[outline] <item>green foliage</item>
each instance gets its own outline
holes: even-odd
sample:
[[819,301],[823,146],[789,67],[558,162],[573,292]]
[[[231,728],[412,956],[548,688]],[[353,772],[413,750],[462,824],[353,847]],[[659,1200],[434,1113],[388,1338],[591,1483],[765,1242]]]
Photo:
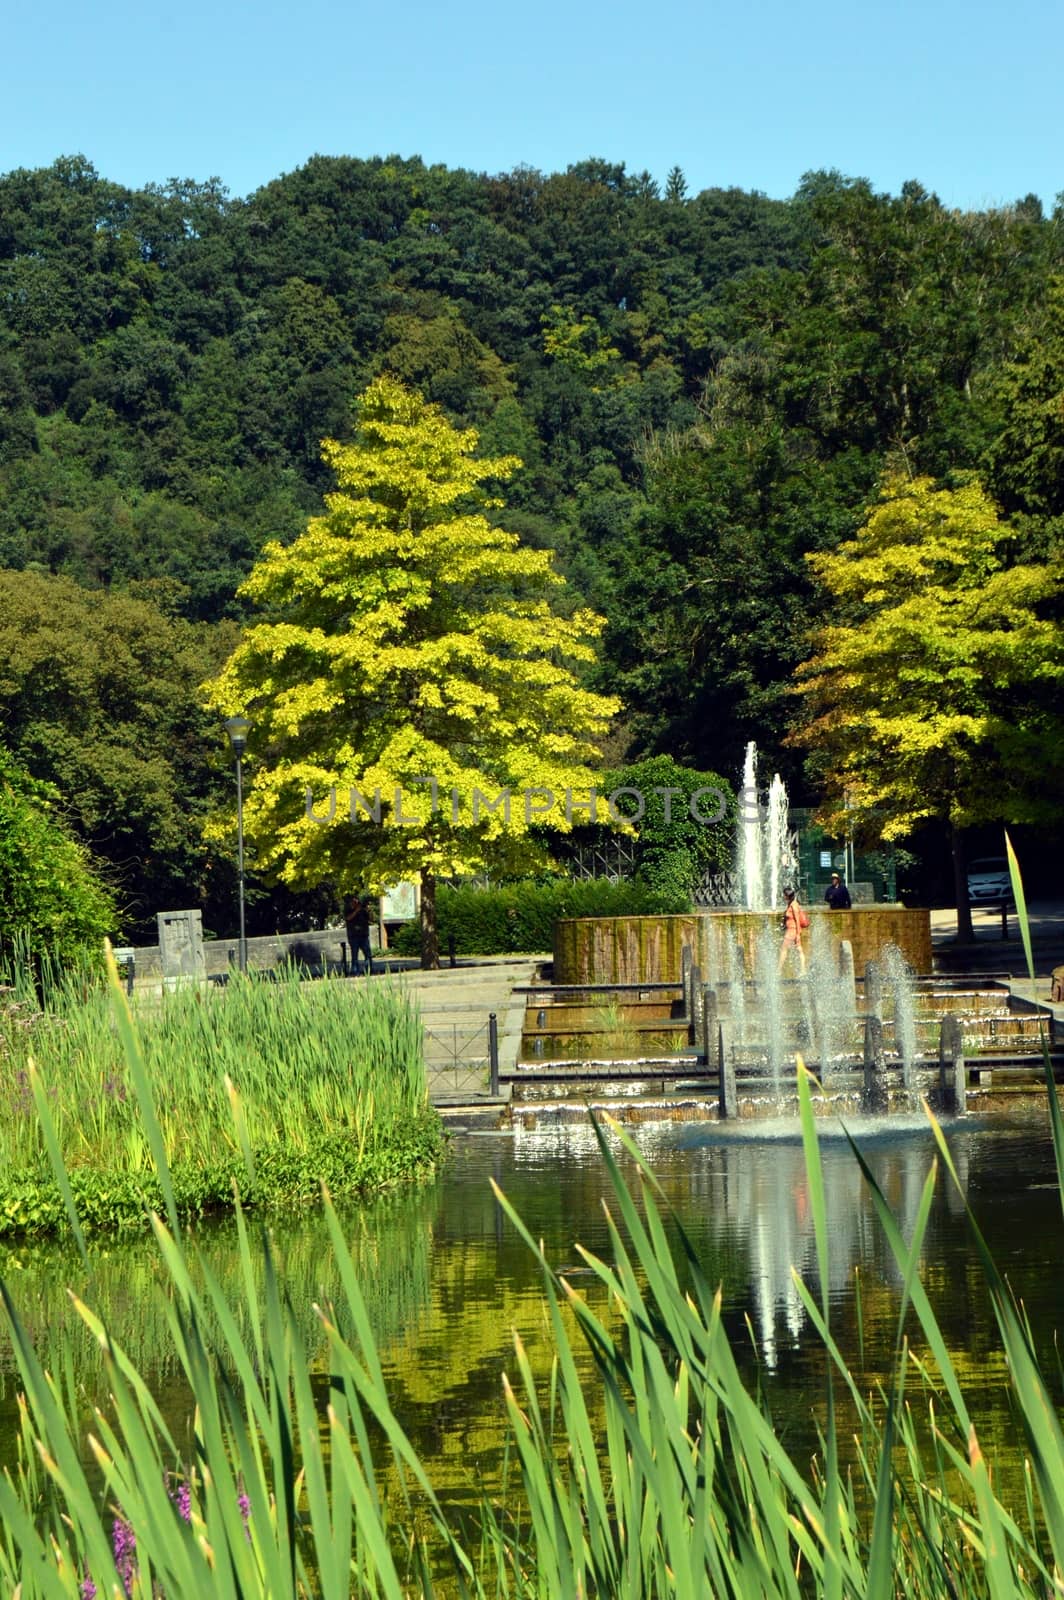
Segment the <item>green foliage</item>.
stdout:
[[[361,988],[327,981],[302,985],[295,973],[276,981],[234,978],[225,987],[165,994],[138,1007],[141,1055],[179,1217],[230,1207],[238,1179],[246,1203],[269,1204],[313,1199],[324,1182],[335,1194],[360,1193],[431,1169],[442,1148],[439,1120],[427,1104],[420,1021],[407,995],[384,982]],[[89,991],[77,969],[52,979],[46,1012],[38,1013],[30,988],[0,1006],[0,1054],[7,1084],[0,1140],[0,1234],[56,1231],[64,1225],[65,1201],[52,1171],[37,1115],[34,1073],[42,1084],[58,1151],[67,1167],[73,1201],[83,1229],[137,1226],[166,1199],[156,1156],[144,1139],[136,1084],[123,1063],[106,995]],[[239,1137],[234,1135],[230,1084],[240,1103]]]
[[[637,862],[639,876],[650,887],[670,897],[690,901],[695,887],[705,872],[722,871],[731,865],[735,824],[735,796],[733,787],[715,772],[690,770],[667,756],[655,756],[607,774],[604,785],[610,793],[626,787],[644,797],[644,814],[634,823],[638,844]],[[620,799],[618,809],[635,817],[636,813],[632,799]]]
[[[801,657],[811,598],[802,552],[835,541],[850,526],[850,506],[868,485],[853,480],[850,462],[810,472],[805,449],[774,425],[746,419],[724,421],[662,442],[648,458],[648,504],[644,515],[626,531],[618,549],[605,652],[612,669],[611,680],[629,708],[638,745],[670,753],[693,766],[711,766],[738,774],[746,741],[753,736],[762,748],[773,748],[787,716],[789,678]],[[729,377],[723,366],[716,382],[723,389]]]
[[0,709],[8,748],[18,762],[62,797],[65,818],[107,869],[134,927],[154,930],[154,911],[165,904],[204,903],[216,853],[205,847],[201,835],[209,798],[218,781],[210,771],[209,754],[220,737],[197,703],[197,688],[208,660],[219,657],[225,641],[166,612],[149,597],[87,591],[69,579],[37,573],[0,571]]
[[[663,754],[600,773],[596,783],[596,814],[604,820],[574,828],[569,837],[546,830],[552,857],[562,865],[576,851],[592,848],[608,850],[626,822],[627,844],[634,854],[635,872],[642,885],[661,894],[682,909],[688,909],[698,882],[705,873],[719,872],[731,866],[734,847],[736,798],[733,786],[716,772],[694,770]],[[604,821],[606,802],[615,794],[617,818],[612,824]]]
[[1058,542],[1064,509],[1064,277],[1051,279],[1037,328],[1028,330],[1012,360],[986,376],[985,385],[998,422],[984,455],[989,486],[1007,509],[1055,520]]
[[[531,796],[564,827],[566,795],[591,786],[590,761],[617,703],[582,689],[572,668],[592,659],[601,619],[583,608],[561,615],[551,600],[562,584],[549,553],[520,547],[518,537],[489,522],[484,511],[502,506],[481,487],[507,478],[519,464],[510,458],[476,459],[477,433],[456,431],[439,410],[393,379],[377,379],[357,402],[359,433],[352,446],[326,440],[322,451],[336,472],[338,487],[295,544],[270,544],[243,589],[272,619],[251,626],[205,696],[217,711],[247,710],[254,721],[246,824],[262,865],[289,883],[364,879],[373,889],[417,876],[421,882],[426,965],[435,964],[432,916],[434,878],[533,857]],[[383,809],[359,822],[359,798],[375,797]],[[517,795],[497,810],[496,796]]]
[[[566,879],[523,883],[487,889],[466,886],[453,889],[442,886],[436,903],[440,946],[446,950],[453,937],[457,954],[549,953],[553,948],[553,925],[560,917],[581,917],[668,914],[689,909],[689,896],[668,884],[660,887],[637,881],[616,883],[603,879],[578,882]],[[398,953],[408,955],[420,952],[419,932],[414,924],[405,924],[394,943]]]
[[[295,541],[333,483],[319,441],[350,438],[349,396],[383,373],[419,388],[460,428],[475,425],[484,457],[518,456],[525,465],[508,484],[508,528],[535,550],[554,549],[575,596],[606,616],[599,687],[624,698],[633,748],[735,773],[747,738],[777,751],[790,717],[787,685],[824,607],[803,559],[852,537],[884,469],[941,477],[977,469],[1007,514],[1022,521],[1023,549],[1043,560],[1060,541],[1060,282],[1064,269],[1064,227],[1028,199],[992,211],[955,213],[913,181],[894,196],[833,171],[808,174],[790,201],[721,188],[690,194],[678,164],[663,183],[599,159],[551,175],[524,168],[490,178],[397,158],[316,158],[239,202],[211,182],[123,189],[78,156],[0,177],[0,567],[64,575],[93,590],[162,584],[156,602],[194,622],[245,619],[249,602],[237,592],[269,541]],[[209,899],[201,862],[187,861],[176,878]],[[170,859],[151,909],[177,889]]]
[[[235,1151],[208,1164],[192,1166],[175,1157],[172,1174],[177,1214],[183,1221],[231,1210],[236,1188],[245,1206],[285,1207],[317,1201],[323,1185],[336,1197],[366,1196],[390,1184],[408,1182],[430,1175],[443,1152],[438,1116],[427,1107],[368,1150],[355,1143],[349,1133],[323,1131],[314,1150],[292,1148],[278,1142],[250,1147],[255,1176],[249,1181],[241,1155]],[[70,1173],[70,1187],[80,1224],[86,1233],[144,1230],[151,1211],[164,1211],[164,1191],[156,1175],[88,1166]],[[64,1234],[69,1224],[61,1188],[49,1176],[6,1172],[0,1175],[0,1237],[17,1239]]]
[[115,932],[119,919],[115,901],[98,868],[55,811],[55,791],[29,778],[0,746],[0,950],[8,960],[43,960],[58,964],[80,961],[89,951],[98,950],[104,936]]
[[801,668],[804,720],[793,738],[814,752],[833,813],[828,824],[841,836],[848,829],[887,839],[903,837],[925,819],[940,818],[959,828],[978,822],[1034,819],[1049,809],[1064,769],[1064,726],[1059,715],[1064,674],[1064,632],[1059,621],[1060,565],[1010,565],[1007,553],[1015,535],[976,482],[951,490],[920,480],[889,480],[857,536],[833,553],[813,556],[809,561],[830,599],[833,619],[814,638],[815,653]]

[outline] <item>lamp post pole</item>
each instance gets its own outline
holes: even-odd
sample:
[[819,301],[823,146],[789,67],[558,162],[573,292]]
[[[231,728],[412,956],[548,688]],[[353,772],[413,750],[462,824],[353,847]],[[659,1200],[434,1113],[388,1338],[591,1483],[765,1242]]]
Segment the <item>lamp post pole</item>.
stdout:
[[238,854],[239,935],[238,956],[239,972],[247,974],[247,944],[245,926],[245,888],[242,775],[242,760],[250,724],[247,718],[238,715],[228,719],[225,725],[235,759],[237,792]]

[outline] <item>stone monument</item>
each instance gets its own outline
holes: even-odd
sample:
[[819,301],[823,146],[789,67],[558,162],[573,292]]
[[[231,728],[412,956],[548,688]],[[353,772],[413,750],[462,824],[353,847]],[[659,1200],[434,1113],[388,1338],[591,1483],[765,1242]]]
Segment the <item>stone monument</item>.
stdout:
[[180,910],[157,914],[157,920],[160,960],[165,988],[171,990],[187,985],[206,982],[206,967],[203,947],[202,916],[200,910]]

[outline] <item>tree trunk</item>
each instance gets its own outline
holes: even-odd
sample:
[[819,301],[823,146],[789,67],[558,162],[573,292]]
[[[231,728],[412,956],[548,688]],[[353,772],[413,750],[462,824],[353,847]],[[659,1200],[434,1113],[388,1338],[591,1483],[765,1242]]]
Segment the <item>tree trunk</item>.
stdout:
[[960,942],[973,942],[974,934],[968,891],[966,859],[963,833],[961,829],[951,825],[950,831],[957,916],[957,937]]
[[421,954],[421,966],[423,970],[435,970],[439,968],[439,945],[436,914],[436,879],[434,874],[423,871],[421,875],[420,908]]

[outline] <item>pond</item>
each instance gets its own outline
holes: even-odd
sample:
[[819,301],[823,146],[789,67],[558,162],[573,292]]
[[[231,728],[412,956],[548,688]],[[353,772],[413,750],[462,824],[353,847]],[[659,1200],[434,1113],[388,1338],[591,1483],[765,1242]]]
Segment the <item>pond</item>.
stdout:
[[[489,1178],[510,1198],[553,1263],[569,1268],[573,1286],[594,1297],[598,1292],[574,1245],[609,1253],[603,1202],[616,1213],[610,1183],[590,1125],[457,1136],[447,1168],[433,1184],[343,1212],[345,1230],[368,1301],[395,1407],[445,1498],[464,1501],[496,1481],[504,1446],[501,1373],[514,1370],[512,1330],[517,1328],[542,1369],[548,1352],[537,1267],[491,1193]],[[634,1134],[712,1283],[723,1284],[726,1326],[752,1377],[758,1373],[776,1418],[798,1454],[812,1452],[823,1377],[823,1357],[791,1278],[792,1265],[816,1288],[813,1224],[798,1125],[758,1122],[722,1130],[718,1123],[642,1125]],[[98,1360],[65,1291],[72,1286],[103,1314],[113,1333],[149,1375],[180,1438],[189,1436],[183,1380],[170,1361],[154,1251],[144,1239],[93,1247],[91,1282],[74,1253],[54,1247],[6,1253],[1,1268],[13,1298],[53,1371],[67,1349],[87,1400],[98,1398]],[[953,1160],[996,1258],[1021,1298],[1046,1352],[1058,1317],[1061,1208],[1046,1117],[1041,1110],[1004,1118],[959,1120],[946,1127]],[[832,1328],[867,1391],[890,1369],[900,1275],[870,1205],[859,1169],[839,1124],[819,1123],[831,1244]],[[988,1449],[1009,1427],[996,1329],[960,1197],[941,1170],[922,1259],[923,1274]],[[851,1127],[907,1238],[935,1150],[923,1117],[856,1121]],[[324,1348],[312,1308],[336,1289],[321,1221],[315,1213],[271,1223],[307,1340],[324,1366]],[[197,1238],[205,1258],[221,1277],[237,1274],[236,1227],[229,1221],[200,1229]],[[9,1347],[0,1359],[0,1460],[13,1457],[17,1385]]]

